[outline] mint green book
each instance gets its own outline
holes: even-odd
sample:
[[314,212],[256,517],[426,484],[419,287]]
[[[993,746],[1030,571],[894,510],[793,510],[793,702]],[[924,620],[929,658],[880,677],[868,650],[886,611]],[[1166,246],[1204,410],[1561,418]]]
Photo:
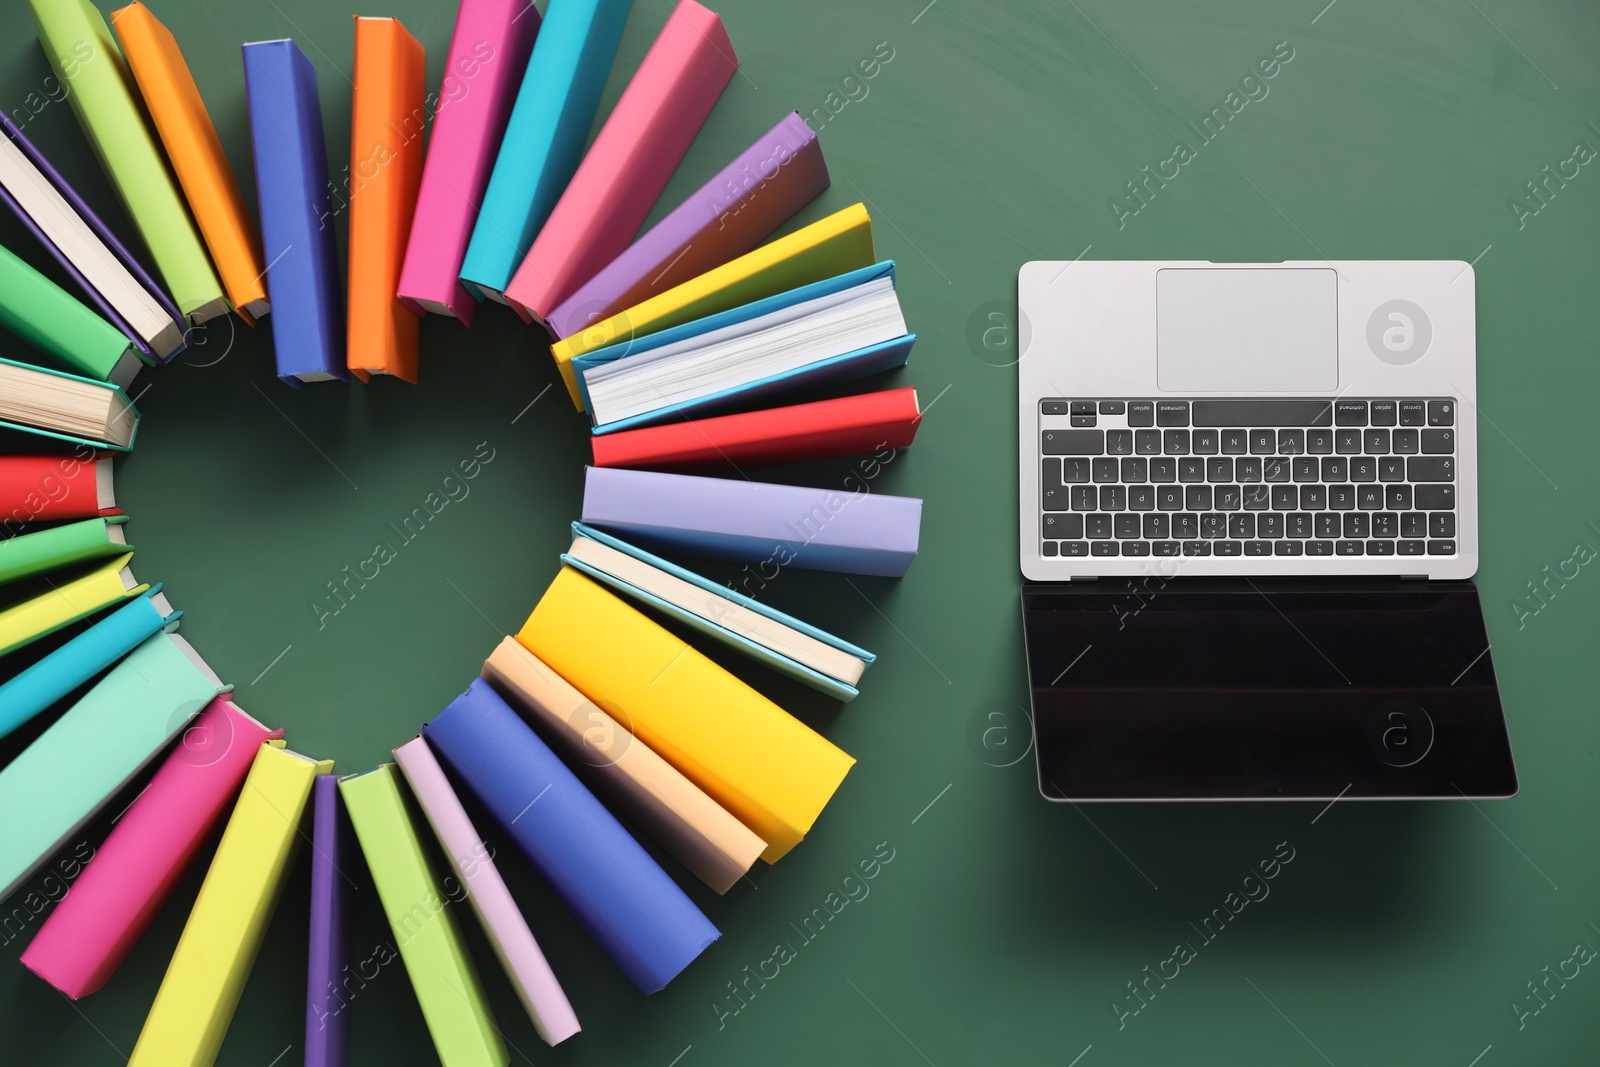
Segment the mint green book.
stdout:
[[457,912],[417,831],[419,813],[408,803],[396,765],[391,763],[341,779],[338,786],[440,1059],[444,1067],[506,1067],[510,1057],[496,1024],[480,978],[462,934]]
[[135,346],[115,326],[0,245],[0,325],[65,370],[127,388],[143,363]]
[[127,519],[122,516],[85,520],[0,541],[0,584],[65,568],[72,565],[129,551],[122,525]]
[[229,312],[230,306],[139,100],[132,75],[103,15],[89,0],[29,0],[39,42],[57,77],[72,88],[68,100],[108,179],[143,240],[165,284],[182,313],[194,324]]
[[162,632],[144,641],[0,773],[0,899],[4,899],[32,876],[58,848],[68,844],[117,792],[137,775],[225,686],[191,647],[178,635]]

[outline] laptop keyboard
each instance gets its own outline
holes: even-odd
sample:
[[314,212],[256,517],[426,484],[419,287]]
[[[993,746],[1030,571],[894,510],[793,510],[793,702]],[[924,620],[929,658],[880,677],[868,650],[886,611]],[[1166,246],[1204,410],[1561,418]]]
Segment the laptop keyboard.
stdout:
[[1129,556],[1316,557],[1457,555],[1455,399],[1449,397],[1355,399],[1044,399],[1039,413],[1064,427],[1040,431],[1041,553],[1044,557]]

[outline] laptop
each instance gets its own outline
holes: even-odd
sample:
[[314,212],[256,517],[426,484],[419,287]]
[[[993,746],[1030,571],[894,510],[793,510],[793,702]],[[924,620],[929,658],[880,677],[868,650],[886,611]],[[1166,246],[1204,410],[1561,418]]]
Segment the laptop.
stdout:
[[1431,799],[1510,797],[1517,780],[1474,574],[1478,565],[1474,273],[1459,261],[1254,262],[1033,262],[1019,271],[1019,423],[1021,595],[1040,793],[1052,801]]

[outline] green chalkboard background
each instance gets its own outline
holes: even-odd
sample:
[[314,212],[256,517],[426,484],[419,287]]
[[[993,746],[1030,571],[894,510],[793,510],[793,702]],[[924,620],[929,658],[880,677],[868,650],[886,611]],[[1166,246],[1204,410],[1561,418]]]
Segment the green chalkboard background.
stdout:
[[[1600,573],[1592,564],[1536,601],[1527,588],[1600,541],[1600,363],[1596,335],[1600,163],[1562,163],[1600,143],[1600,11],[1583,0],[1160,2],[728,0],[720,6],[743,64],[660,204],[673,205],[791,108],[819,127],[834,184],[793,226],[865,199],[920,344],[894,384],[915,384],[930,411],[918,439],[873,486],[927,499],[921,558],[902,581],[784,572],[766,598],[880,653],[861,698],[844,709],[766,672],[736,668],[860,760],[804,846],[719,899],[668,865],[724,936],[664,993],[642,997],[518,860],[504,868],[587,1029],[558,1051],[542,1046],[474,929],[472,940],[515,1064],[1153,1064],[1582,1064],[1600,1061],[1600,974],[1566,961],[1600,943],[1596,741],[1600,739]],[[1015,542],[1013,334],[1016,271],[1026,259],[1087,258],[1457,258],[1477,262],[1483,562],[1479,577],[1523,788],[1511,802],[1412,805],[1048,806],[1036,796],[1028,749]],[[233,682],[241,705],[347,771],[371,766],[464,687],[499,637],[517,627],[551,576],[579,502],[586,437],[534,332],[492,307],[470,332],[433,318],[424,325],[422,382],[286,389],[274,380],[268,336],[218,322],[178,365],[140,378],[143,435],[117,476],[141,579],[165,581],[191,641]],[[353,29],[348,5],[317,0],[152,0],[183,46],[243,184],[252,187],[239,42],[294,36],[317,66],[334,166],[346,163]],[[14,963],[27,937],[8,932],[0,972],[0,1060],[22,1064],[116,1064],[130,1053],[204,869],[194,870],[107,989],[74,1006]],[[251,1067],[302,1058],[307,867],[302,856],[223,1048],[221,1063]],[[42,100],[48,71],[21,0],[0,8],[0,101],[122,234],[132,235],[67,106]],[[320,629],[312,603],[484,441],[495,459],[381,575]],[[402,967],[390,964],[351,1003],[357,1064],[428,1064],[436,1061]],[[1125,186],[1193,136],[1185,125],[1247,90],[1256,98],[1135,215]],[[436,84],[455,11],[447,0],[390,0],[360,13],[398,15],[426,45]],[[605,96],[604,115],[671,10],[669,0],[638,0]],[[1213,942],[1194,929],[1275,852],[1294,857]],[[812,940],[796,928],[874,854],[893,856]],[[358,955],[389,937],[369,887],[359,895]],[[1183,942],[1195,947],[1177,979],[1131,991]],[[837,485],[852,468],[844,459],[773,476]],[[1293,55],[1265,84],[1241,81],[1280,44]],[[7,217],[0,240],[41,265],[45,257]],[[784,942],[794,956],[766,984],[751,978]],[[1526,184],[1564,166],[1571,177],[1534,200]],[[875,54],[893,56],[862,81],[857,64]]]

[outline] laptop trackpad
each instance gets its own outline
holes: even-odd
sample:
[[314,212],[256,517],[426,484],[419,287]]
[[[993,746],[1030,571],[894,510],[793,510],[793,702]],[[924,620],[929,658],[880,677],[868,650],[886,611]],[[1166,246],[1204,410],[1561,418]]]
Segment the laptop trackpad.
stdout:
[[1259,269],[1169,268],[1157,273],[1158,387],[1172,392],[1332,392],[1338,388],[1337,272],[1328,268]]

